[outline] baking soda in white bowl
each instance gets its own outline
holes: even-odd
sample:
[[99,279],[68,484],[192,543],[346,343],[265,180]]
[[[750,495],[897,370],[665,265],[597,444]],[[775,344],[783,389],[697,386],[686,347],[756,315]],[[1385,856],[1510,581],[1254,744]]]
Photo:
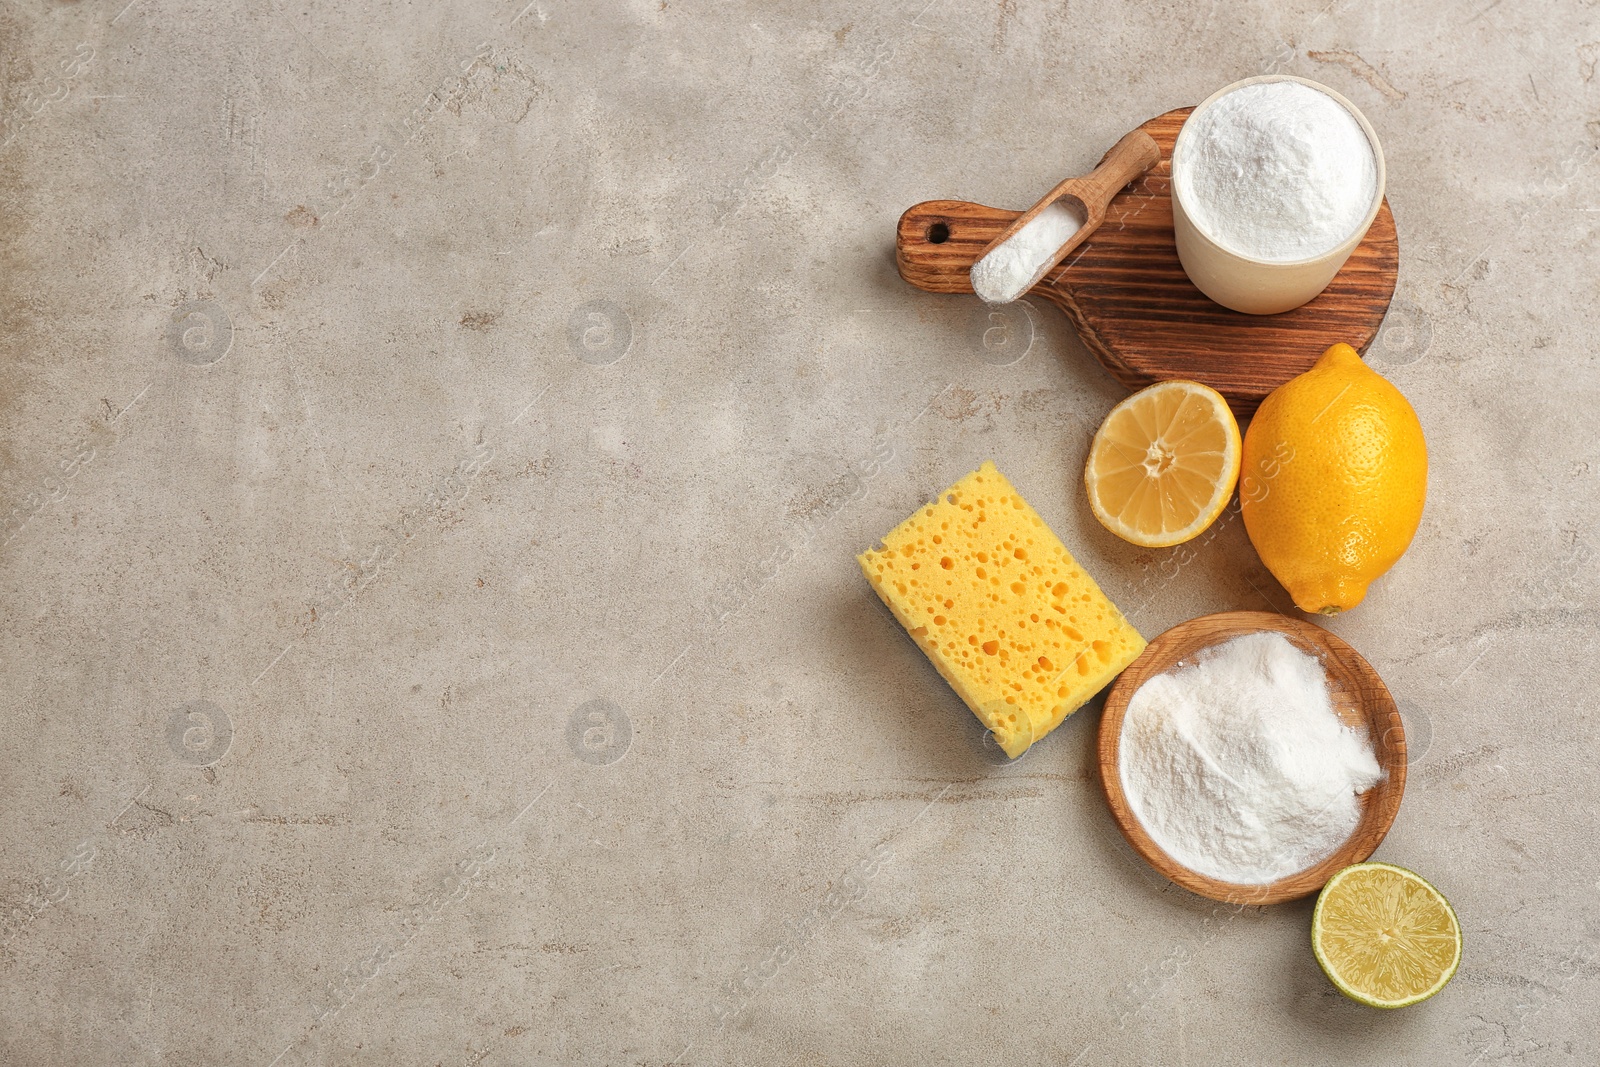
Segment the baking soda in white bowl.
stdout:
[[1374,198],[1377,182],[1375,157],[1367,136],[1351,112],[1325,93],[1296,81],[1271,81],[1246,85],[1223,96],[1190,119],[1182,130],[1184,149],[1181,168],[1173,179],[1192,221],[1218,244],[1240,255],[1273,262],[1291,262],[1319,256],[1339,246],[1362,225]]
[[1224,307],[1250,314],[1276,314],[1301,306],[1323,292],[1359,245],[1382,208],[1386,176],[1381,146],[1373,129],[1351,102],[1325,86],[1287,75],[1267,75],[1228,85],[1195,108],[1180,131],[1171,154],[1173,228],[1176,250],[1186,274],[1199,290]]

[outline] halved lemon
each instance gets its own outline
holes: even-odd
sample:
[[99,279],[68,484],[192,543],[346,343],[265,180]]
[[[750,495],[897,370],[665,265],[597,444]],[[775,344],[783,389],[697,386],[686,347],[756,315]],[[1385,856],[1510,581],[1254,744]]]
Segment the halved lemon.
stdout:
[[1333,984],[1346,996],[1372,1007],[1390,1009],[1411,1005],[1431,997],[1448,983],[1460,964],[1462,940],[1459,924],[1451,906],[1431,884],[1407,869],[1372,861],[1348,867],[1336,874],[1321,891],[1312,918],[1312,943],[1317,960]]
[[1114,406],[1094,436],[1084,476],[1091,509],[1103,526],[1125,540],[1143,547],[1169,547],[1192,539],[1209,527],[1227,506],[1239,477],[1242,450],[1238,425],[1225,399],[1211,388],[1192,381],[1174,380],[1147,387]]

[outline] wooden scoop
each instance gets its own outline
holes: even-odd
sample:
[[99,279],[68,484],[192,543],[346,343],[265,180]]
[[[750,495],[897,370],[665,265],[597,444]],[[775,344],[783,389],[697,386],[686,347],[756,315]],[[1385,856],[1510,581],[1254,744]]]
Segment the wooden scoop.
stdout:
[[1044,261],[1017,295],[1023,295],[1088,238],[1103,223],[1111,199],[1127,185],[1138,178],[1161,159],[1160,146],[1140,127],[1120,139],[1089,174],[1064,180],[1020,216],[985,248],[976,259],[978,263],[1007,241],[1049,206],[1064,198],[1076,203],[1085,222],[1051,257]]

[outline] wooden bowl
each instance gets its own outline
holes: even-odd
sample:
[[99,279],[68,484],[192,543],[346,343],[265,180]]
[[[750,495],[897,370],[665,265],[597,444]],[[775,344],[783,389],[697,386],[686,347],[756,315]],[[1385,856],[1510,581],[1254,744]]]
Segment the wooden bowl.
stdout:
[[[1103,791],[1117,826],[1134,850],[1162,875],[1189,891],[1224,903],[1261,905],[1293,900],[1315,893],[1341,868],[1366,860],[1382,841],[1395,819],[1404,790],[1408,754],[1402,722],[1389,690],[1366,660],[1338,636],[1312,623],[1274,613],[1239,611],[1205,615],[1180,624],[1159,635],[1113,684],[1106,701],[1097,743]],[[1131,810],[1121,784],[1119,754],[1120,740],[1128,702],[1145,681],[1174,667],[1180,661],[1191,662],[1197,652],[1241,634],[1276,630],[1302,651],[1317,657],[1325,669],[1334,710],[1348,726],[1365,725],[1384,778],[1360,797],[1362,814],[1354,833],[1330,856],[1308,869],[1267,884],[1249,885],[1225,882],[1196,872],[1173,860],[1155,843]]]

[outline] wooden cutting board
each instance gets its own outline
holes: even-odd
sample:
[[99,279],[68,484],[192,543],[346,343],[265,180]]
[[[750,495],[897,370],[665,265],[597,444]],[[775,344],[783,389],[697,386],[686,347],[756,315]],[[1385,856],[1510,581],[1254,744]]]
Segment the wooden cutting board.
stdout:
[[[1393,218],[1386,200],[1361,245],[1324,292],[1303,307],[1274,316],[1252,316],[1225,309],[1199,292],[1185,275],[1175,251],[1170,195],[1170,154],[1179,130],[1192,107],[1167,112],[1141,125],[1161,146],[1162,160],[1114,198],[1101,228],[1028,293],[1058,306],[1073,323],[1085,345],[1115,378],[1131,390],[1178,377],[1209,384],[1228,398],[1238,417],[1248,417],[1271,390],[1309,368],[1329,345],[1343,341],[1363,353],[1378,331],[1391,299],[1397,278],[1398,242]],[[896,238],[897,265],[904,280],[928,292],[973,294],[967,273],[980,252],[1022,213],[942,199],[918,204],[901,215]]]

